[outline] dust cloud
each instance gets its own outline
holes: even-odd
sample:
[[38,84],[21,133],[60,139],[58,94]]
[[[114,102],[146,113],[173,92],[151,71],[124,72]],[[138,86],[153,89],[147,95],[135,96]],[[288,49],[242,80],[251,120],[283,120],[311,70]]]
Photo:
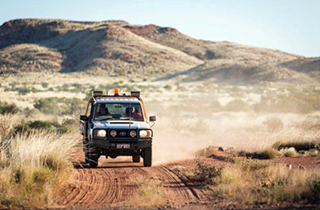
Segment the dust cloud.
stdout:
[[[182,109],[177,109],[169,106],[162,110],[150,110],[157,115],[157,121],[153,128],[154,132],[153,149],[153,163],[157,164],[186,159],[191,159],[195,157],[196,152],[209,146],[220,147],[232,147],[236,150],[261,150],[271,146],[275,141],[284,140],[299,139],[309,141],[319,136],[319,132],[307,132],[298,126],[312,116],[293,114],[260,114],[248,112],[207,112],[207,108],[200,105],[198,111],[192,112]],[[273,124],[274,118],[278,124]]]

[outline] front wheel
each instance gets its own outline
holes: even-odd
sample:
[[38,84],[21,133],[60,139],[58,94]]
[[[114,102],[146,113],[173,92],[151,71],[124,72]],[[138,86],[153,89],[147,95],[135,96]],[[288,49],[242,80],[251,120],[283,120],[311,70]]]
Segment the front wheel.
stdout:
[[144,167],[151,167],[152,163],[152,147],[149,147],[144,149],[144,154],[143,161]]
[[89,148],[88,157],[89,166],[92,168],[97,168],[98,164],[99,154],[97,149],[95,148]]

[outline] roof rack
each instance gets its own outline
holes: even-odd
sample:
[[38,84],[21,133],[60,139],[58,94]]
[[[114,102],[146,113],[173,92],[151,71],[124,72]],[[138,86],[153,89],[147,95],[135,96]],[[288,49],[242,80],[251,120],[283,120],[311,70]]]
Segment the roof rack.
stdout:
[[103,91],[92,91],[92,98],[97,98],[104,97],[108,98],[106,97],[135,97],[139,99],[140,97],[140,91],[132,91],[131,90],[130,95],[126,95],[125,93],[121,94],[119,94],[119,90],[120,89],[116,88],[115,89],[114,95],[107,95],[109,94],[105,95],[104,96]]

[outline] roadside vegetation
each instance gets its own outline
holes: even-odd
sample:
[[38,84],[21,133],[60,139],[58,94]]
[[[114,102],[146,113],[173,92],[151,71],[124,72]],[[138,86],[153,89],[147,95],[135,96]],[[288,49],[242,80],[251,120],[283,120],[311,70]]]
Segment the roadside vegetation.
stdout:
[[77,112],[82,109],[84,108],[84,101],[80,99],[76,98],[65,98],[51,97],[49,98],[42,98],[36,101],[34,105],[34,108],[46,114],[71,115]]
[[51,121],[44,121],[38,120],[26,122],[21,122],[21,123],[14,126],[14,133],[31,133],[35,132],[40,131],[54,132],[60,134],[71,132],[77,122],[75,120],[69,119],[65,119],[62,123]]
[[62,135],[57,133],[46,130],[29,132],[16,133],[16,132],[9,116],[0,116],[0,179],[0,208],[43,208],[51,205],[55,195],[61,186],[71,178],[73,167],[68,158],[69,152],[78,142],[70,135],[66,134]]
[[[91,90],[111,90],[116,87],[124,91],[140,90],[146,104],[148,113],[158,115],[159,119],[155,127],[155,162],[160,163],[187,158],[193,158],[196,151],[202,148],[207,148],[196,155],[215,158],[228,163],[223,165],[210,165],[199,162],[196,168],[185,175],[195,181],[226,202],[240,203],[244,205],[274,204],[281,203],[312,203],[319,199],[319,171],[292,169],[275,161],[280,157],[301,157],[310,156],[319,157],[320,105],[320,93],[317,88],[299,87],[275,87],[264,85],[253,87],[233,87],[220,84],[203,83],[203,84],[165,82],[159,83],[141,78],[127,80],[113,78],[87,77],[85,81],[78,77],[73,77],[66,74],[57,79],[50,76],[40,80],[32,78],[25,82],[17,82],[11,78],[0,85],[1,100],[0,105],[0,208],[34,208],[51,206],[52,199],[63,183],[67,182],[73,168],[67,157],[70,150],[77,142],[74,138],[78,138],[78,117],[84,110],[86,100],[92,95]],[[137,181],[138,190],[135,196],[118,205],[128,208],[158,208],[166,205],[166,194],[161,182],[151,179]],[[231,157],[214,154],[215,148],[208,148],[209,145],[214,145],[222,148],[232,146]]]
[[10,114],[15,114],[19,112],[20,111],[18,107],[14,104],[9,104],[5,102],[1,102],[0,100],[0,113],[1,115]]
[[222,166],[211,165],[207,163],[199,162],[198,163],[193,175],[191,178],[197,181],[210,190],[213,197],[218,197],[225,202],[234,202],[243,205],[258,205],[265,204],[272,205],[291,204],[295,203],[302,204],[319,202],[320,196],[320,175],[319,170],[308,170],[292,169],[283,164],[270,161],[263,161],[239,158],[235,158],[233,162],[230,162]]

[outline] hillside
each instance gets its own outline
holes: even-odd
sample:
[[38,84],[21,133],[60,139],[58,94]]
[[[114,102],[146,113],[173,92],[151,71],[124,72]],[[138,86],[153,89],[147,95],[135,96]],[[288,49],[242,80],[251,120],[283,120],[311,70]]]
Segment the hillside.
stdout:
[[217,42],[198,40],[185,35],[170,27],[161,27],[154,25],[139,26],[123,21],[84,22],[60,20],[28,19],[19,19],[6,22],[0,28],[0,74],[6,75],[33,72],[59,72],[63,73],[82,72],[93,74],[106,74],[110,76],[116,76],[147,77],[165,79],[178,79],[186,82],[201,81],[227,82],[233,84],[254,84],[264,82],[284,82],[313,83],[319,81],[319,59],[312,59],[275,50],[251,47],[228,42]]

